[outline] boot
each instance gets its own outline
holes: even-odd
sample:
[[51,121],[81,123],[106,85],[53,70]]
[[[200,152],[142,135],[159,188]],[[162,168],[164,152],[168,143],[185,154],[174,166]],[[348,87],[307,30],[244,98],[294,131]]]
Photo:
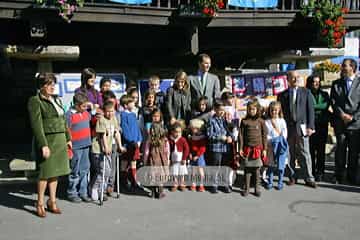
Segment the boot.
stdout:
[[245,171],[245,178],[244,189],[242,193],[242,194],[244,197],[248,196],[249,192],[250,184],[251,177],[251,173],[246,170]]
[[260,168],[257,168],[255,171],[255,196],[260,197],[261,195],[261,191],[260,189],[261,185],[260,172]]
[[282,190],[283,188],[283,184],[284,170],[278,170],[279,174],[278,186],[278,190]]
[[128,180],[128,175],[126,171],[121,171],[120,174],[120,187],[121,191],[128,192],[132,191],[131,190],[131,186]]

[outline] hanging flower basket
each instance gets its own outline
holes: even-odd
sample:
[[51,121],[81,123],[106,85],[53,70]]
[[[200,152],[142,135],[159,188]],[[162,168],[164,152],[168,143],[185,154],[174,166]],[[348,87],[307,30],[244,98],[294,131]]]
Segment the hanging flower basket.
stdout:
[[313,23],[316,27],[318,32],[319,40],[326,44],[330,48],[340,47],[342,40],[346,33],[346,28],[344,24],[344,20],[343,15],[349,11],[347,8],[342,8],[338,3],[333,3],[329,0],[309,0],[308,4],[302,6],[301,14],[305,17],[310,17]]
[[39,7],[46,8],[54,8],[58,10],[58,15],[66,21],[70,23],[75,11],[76,11],[78,7],[82,7],[83,5],[85,0],[35,0],[35,5]]
[[225,7],[224,0],[195,0],[193,4],[184,4],[179,7],[179,16],[184,17],[216,17],[217,15],[217,11]]

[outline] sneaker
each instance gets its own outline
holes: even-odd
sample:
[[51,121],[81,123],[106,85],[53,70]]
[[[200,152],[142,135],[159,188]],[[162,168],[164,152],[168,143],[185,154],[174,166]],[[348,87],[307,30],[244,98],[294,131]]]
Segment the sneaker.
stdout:
[[91,189],[91,198],[93,201],[97,201],[99,198],[99,194],[97,189],[96,188],[92,188],[94,189]]
[[68,200],[71,202],[75,203],[79,203],[83,201],[82,200],[80,197],[76,196],[68,196]]
[[92,202],[92,199],[87,196],[80,196],[80,199],[84,202],[88,202],[86,203],[91,202]]
[[199,192],[205,192],[205,187],[202,185],[200,185],[198,189]]
[[268,183],[265,187],[267,190],[271,190],[273,187],[273,185],[269,183],[269,185]]
[[283,189],[283,184],[281,183],[282,184],[279,183],[277,187],[277,191],[278,189],[279,191]]
[[194,184],[192,184],[190,188],[191,191],[195,192],[196,190],[196,185]]
[[181,185],[179,188],[180,191],[185,191],[186,189],[186,185]]

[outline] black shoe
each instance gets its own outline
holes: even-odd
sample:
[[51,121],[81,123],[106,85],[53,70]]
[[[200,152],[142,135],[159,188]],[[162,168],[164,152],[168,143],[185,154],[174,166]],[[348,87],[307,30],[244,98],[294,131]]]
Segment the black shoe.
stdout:
[[288,186],[295,185],[297,183],[297,179],[292,177],[290,177],[288,183],[287,182]]
[[83,201],[82,200],[80,197],[76,196],[68,196],[68,200],[71,202],[75,203],[79,203]]
[[323,177],[322,174],[319,174],[315,176],[315,181],[317,182],[321,182]]
[[230,187],[224,187],[224,193],[231,193],[232,191]]
[[261,195],[261,191],[255,191],[254,195],[257,197],[260,197]]
[[87,202],[88,203],[94,201],[92,199],[87,196],[80,196],[80,198],[83,202]]
[[307,181],[306,180],[305,185],[310,187],[313,188],[317,188],[317,185],[315,181]]
[[[105,201],[103,202],[108,201],[108,197],[104,194],[103,197],[103,201]],[[100,193],[99,195],[99,201],[101,198]]]
[[211,187],[210,192],[214,194],[217,194],[218,192],[218,188],[216,187]]

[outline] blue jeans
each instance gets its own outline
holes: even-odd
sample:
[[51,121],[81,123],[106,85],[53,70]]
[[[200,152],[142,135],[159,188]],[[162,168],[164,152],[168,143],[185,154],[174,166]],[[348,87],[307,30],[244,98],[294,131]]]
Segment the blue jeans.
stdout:
[[90,167],[89,152],[90,147],[87,147],[79,149],[74,149],[73,152],[73,157],[71,160],[70,166],[71,168],[71,172],[68,178],[69,179],[69,183],[67,191],[67,193],[69,197],[83,196],[88,196],[88,190],[87,192],[88,182],[88,176]]

